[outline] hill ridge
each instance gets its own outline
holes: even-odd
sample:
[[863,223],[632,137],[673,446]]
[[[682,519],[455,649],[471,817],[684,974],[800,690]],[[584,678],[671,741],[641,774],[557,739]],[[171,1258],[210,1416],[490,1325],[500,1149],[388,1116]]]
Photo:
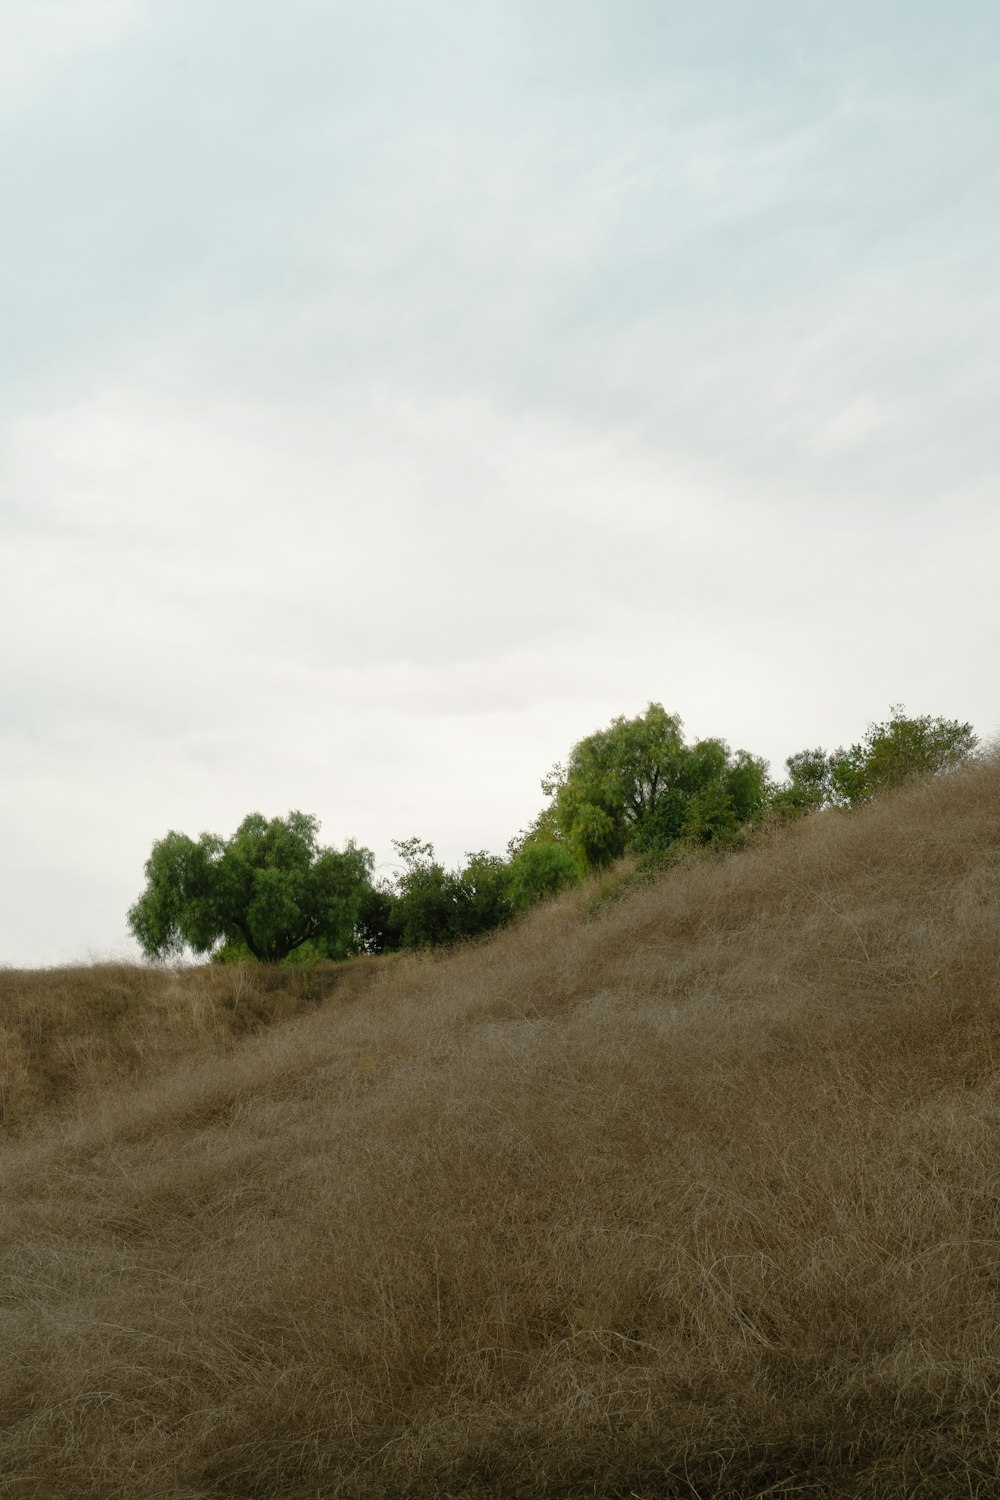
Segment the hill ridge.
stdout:
[[0,1147],[4,1341],[0,1470],[11,1497],[432,1496],[838,1497],[988,1495],[998,1469],[995,1335],[1000,1307],[1000,1091],[996,1063],[1000,970],[1000,765],[995,761],[896,793],[858,813],[814,815],[728,858],[697,863],[621,892],[587,917],[589,894],[569,893],[492,938],[448,954],[355,966],[327,999],[306,995],[290,1020],[207,1054],[132,1083],[97,1080],[60,1112],[45,1111]]

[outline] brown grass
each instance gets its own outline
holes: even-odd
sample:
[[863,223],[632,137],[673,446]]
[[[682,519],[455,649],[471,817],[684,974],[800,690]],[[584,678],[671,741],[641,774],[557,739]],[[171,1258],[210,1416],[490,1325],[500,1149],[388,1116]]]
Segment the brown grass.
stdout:
[[572,893],[491,942],[449,956],[364,968],[366,998],[321,1006],[220,1050],[210,1025],[208,1053],[119,1086],[88,1082],[71,1113],[42,1110],[0,1157],[0,1494],[19,1500],[280,1497],[636,1497],[927,1500],[995,1496],[1000,1465],[1000,1081],[1000,765],[900,793],[858,815],[818,815],[725,862],[696,864],[583,919],[588,894]]
[[226,1051],[249,1032],[311,1010],[335,997],[339,1001],[368,993],[376,969],[392,961],[371,959],[307,969],[229,966],[150,968],[124,963],[30,971],[0,970],[0,1137],[19,1131],[42,1111],[86,1110],[94,1089],[118,1088],[192,1055]]

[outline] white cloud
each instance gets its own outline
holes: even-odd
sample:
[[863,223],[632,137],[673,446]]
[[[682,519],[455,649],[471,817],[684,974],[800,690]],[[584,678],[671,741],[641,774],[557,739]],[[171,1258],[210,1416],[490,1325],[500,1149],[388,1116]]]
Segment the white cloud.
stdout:
[[885,407],[872,400],[858,400],[851,402],[824,422],[814,436],[813,443],[818,453],[824,456],[831,455],[860,446],[883,430],[891,420],[891,415]]
[[3,549],[0,816],[12,897],[0,906],[0,956],[40,957],[82,942],[83,925],[44,903],[45,873],[85,911],[89,946],[115,947],[151,841],[170,827],[231,829],[248,809],[316,811],[331,841],[353,834],[389,858],[392,838],[419,831],[453,860],[467,847],[499,847],[539,807],[538,777],[583,734],[658,697],[699,735],[720,733],[779,762],[803,743],[852,738],[894,701],[994,728],[997,437],[991,398],[1000,305],[994,286],[1000,219],[989,189],[997,124],[984,34],[896,7],[687,7],[588,5],[324,3],[33,4],[6,5],[0,164],[7,180],[0,465],[0,545]]
[[44,92],[52,103],[57,101],[62,69],[123,42],[135,28],[146,8],[144,0],[5,0],[0,13],[0,119]]

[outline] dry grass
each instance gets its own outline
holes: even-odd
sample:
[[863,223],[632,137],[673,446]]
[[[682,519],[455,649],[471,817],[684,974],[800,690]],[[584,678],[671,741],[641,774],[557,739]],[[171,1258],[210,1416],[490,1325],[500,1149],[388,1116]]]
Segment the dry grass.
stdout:
[[935,1500],[995,1496],[1000,1465],[1000,1089],[996,1061],[1000,990],[1000,765],[897,795],[859,815],[816,817],[735,858],[685,869],[584,921],[576,892],[489,943],[446,957],[366,969],[366,1002],[327,1006],[152,1077],[77,1094],[76,1117],[42,1112],[0,1158],[0,1493],[15,1500],[296,1497],[631,1497]]
[[125,963],[30,971],[0,969],[0,1133],[19,1132],[42,1111],[86,1110],[93,1089],[118,1088],[189,1056],[228,1050],[247,1033],[313,1009],[335,996],[338,1001],[368,993],[376,969],[388,960],[360,960],[349,964],[320,966],[310,969],[247,967],[147,968]]

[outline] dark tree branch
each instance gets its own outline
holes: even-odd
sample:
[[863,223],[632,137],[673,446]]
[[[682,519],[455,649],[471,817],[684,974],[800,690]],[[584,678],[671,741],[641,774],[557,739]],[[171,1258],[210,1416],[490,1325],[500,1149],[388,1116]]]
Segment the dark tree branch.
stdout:
[[251,935],[247,924],[244,920],[238,917],[234,916],[232,920],[234,924],[242,934],[245,942],[252,955],[259,961],[264,961],[263,956]]

